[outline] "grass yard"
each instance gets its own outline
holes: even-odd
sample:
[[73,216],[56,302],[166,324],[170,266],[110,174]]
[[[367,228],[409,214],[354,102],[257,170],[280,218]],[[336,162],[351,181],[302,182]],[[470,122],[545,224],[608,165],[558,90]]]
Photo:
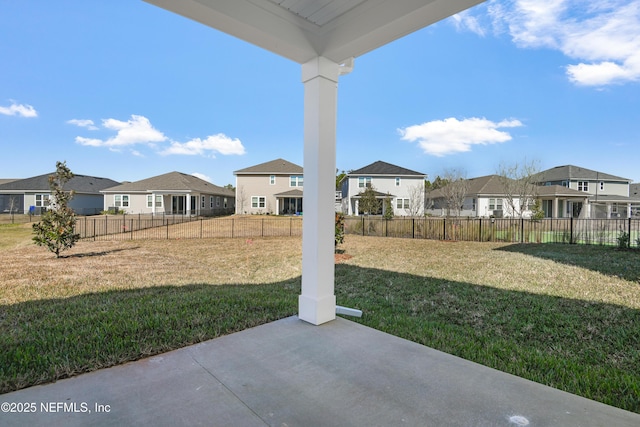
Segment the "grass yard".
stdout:
[[[640,253],[596,246],[476,243],[365,237],[348,235],[342,248],[351,257],[336,266],[336,293],[339,304],[364,310],[360,323],[499,369],[640,414]],[[0,393],[152,355],[295,314],[300,290],[301,244],[300,237],[279,237],[255,239],[201,239],[80,242],[61,259],[30,243],[31,227],[1,225],[0,233]]]

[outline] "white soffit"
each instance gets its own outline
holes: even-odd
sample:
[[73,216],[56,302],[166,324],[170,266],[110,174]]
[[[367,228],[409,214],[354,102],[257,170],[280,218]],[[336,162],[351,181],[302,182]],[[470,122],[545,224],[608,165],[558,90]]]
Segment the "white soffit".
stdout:
[[150,3],[231,35],[302,64],[318,56],[323,56],[337,63],[342,63],[349,58],[359,56],[404,36],[480,3],[485,0],[144,0]]

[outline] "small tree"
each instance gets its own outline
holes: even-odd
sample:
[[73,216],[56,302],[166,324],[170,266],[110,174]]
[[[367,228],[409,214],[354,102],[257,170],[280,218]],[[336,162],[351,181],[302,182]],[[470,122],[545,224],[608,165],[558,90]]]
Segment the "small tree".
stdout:
[[74,229],[76,220],[75,213],[68,207],[68,203],[73,197],[73,191],[65,191],[63,187],[74,175],[66,165],[66,162],[56,162],[56,173],[49,177],[49,186],[51,190],[51,203],[49,209],[43,213],[40,222],[33,224],[33,228],[35,235],[32,240],[39,246],[45,246],[59,258],[61,251],[73,247],[80,237],[79,234],[74,233]]
[[394,211],[392,203],[390,194],[387,194],[384,200],[384,211],[383,215],[384,219],[388,220],[393,218],[394,216]]
[[371,186],[365,189],[360,195],[361,196],[359,206],[360,210],[371,215],[375,215],[379,212],[381,207],[380,200],[376,197],[376,193],[374,188]]
[[344,237],[345,233],[344,228],[345,223],[344,214],[336,212],[335,217],[335,245],[336,251],[338,245],[344,243]]
[[505,193],[505,199],[512,216],[522,218],[527,210],[531,211],[537,197],[539,187],[536,182],[539,178],[539,171],[538,162],[534,160],[529,162],[525,159],[522,163],[505,164],[503,162],[499,167],[497,174],[501,184]]

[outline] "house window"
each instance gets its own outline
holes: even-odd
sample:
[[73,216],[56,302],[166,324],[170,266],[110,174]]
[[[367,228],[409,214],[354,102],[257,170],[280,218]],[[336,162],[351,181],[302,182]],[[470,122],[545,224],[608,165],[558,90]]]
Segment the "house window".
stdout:
[[129,207],[129,195],[114,195],[114,206],[117,207]]
[[396,177],[395,180],[395,186],[398,187],[401,185],[401,179],[400,177]]
[[252,196],[251,201],[252,199],[252,208],[265,208],[266,204],[266,198],[262,196]]
[[589,191],[588,186],[588,181],[578,181],[577,186],[578,184],[578,191],[588,192]]
[[156,195],[155,198],[155,206],[158,207],[162,207],[163,203],[163,196],[161,195]]
[[398,198],[396,204],[397,209],[409,209],[409,199],[404,199]]
[[48,194],[36,194],[35,197],[35,206],[43,207],[44,206],[49,206],[50,204],[50,195]]
[[220,207],[220,198],[218,195],[216,198],[216,207]]
[[205,208],[206,204],[206,200],[205,196],[201,196],[201,208]]
[[147,206],[148,208],[152,208],[153,206],[153,195],[147,195]]
[[611,211],[613,214],[617,214],[618,212],[618,205],[617,203],[613,203],[611,206]]
[[502,210],[502,199],[496,199],[490,198],[489,201],[489,209],[492,210]]
[[303,185],[303,176],[290,176],[290,187],[302,187]]
[[224,205],[223,205],[225,209],[228,207],[228,200],[229,199],[225,198],[223,200]]
[[210,208],[214,208],[214,196],[210,196]]
[[276,176],[274,175],[270,175],[270,185],[275,185],[276,183]]
[[371,186],[371,177],[359,177],[358,180],[358,187],[361,188],[370,188]]

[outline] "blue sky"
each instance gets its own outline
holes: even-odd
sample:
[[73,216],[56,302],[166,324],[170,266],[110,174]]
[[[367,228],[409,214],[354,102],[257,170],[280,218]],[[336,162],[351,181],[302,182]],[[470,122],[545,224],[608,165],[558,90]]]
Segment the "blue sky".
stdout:
[[[200,176],[218,185],[234,183],[233,171],[280,157],[303,165],[303,91],[299,65],[195,22],[143,2],[132,0],[0,0],[0,178],[24,178],[54,171],[56,160],[66,160],[73,173],[134,181],[176,170]],[[456,168],[469,178],[496,173],[501,165],[536,161],[541,169],[572,164],[640,181],[640,0],[490,0],[468,11],[417,32],[356,59],[354,71],[339,81],[337,145],[337,167],[341,170],[357,169],[379,159],[428,174],[430,179]]]

